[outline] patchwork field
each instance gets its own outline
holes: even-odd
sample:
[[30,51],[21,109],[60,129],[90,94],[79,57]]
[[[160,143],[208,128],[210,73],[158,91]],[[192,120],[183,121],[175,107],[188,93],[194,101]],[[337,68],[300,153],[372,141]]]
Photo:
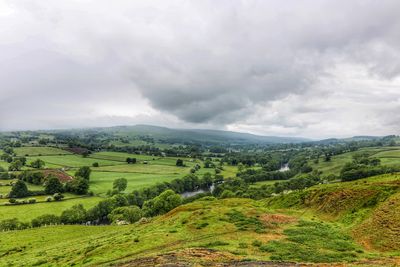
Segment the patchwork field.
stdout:
[[[67,195],[66,199],[61,201],[45,202],[41,202],[33,204],[29,204],[13,206],[8,206],[0,205],[0,220],[8,219],[17,218],[21,221],[28,222],[37,217],[41,215],[48,214],[61,215],[62,211],[71,207],[77,204],[82,204],[86,208],[90,208],[96,205],[102,198],[98,197],[78,197],[76,196],[73,198]],[[45,197],[34,197],[39,201],[43,201]]]
[[15,152],[17,156],[30,156],[49,155],[66,155],[71,154],[71,153],[65,150],[59,148],[49,147],[33,147],[23,146],[25,147],[20,147],[14,148],[14,152]]
[[329,174],[339,175],[340,171],[345,164],[352,161],[353,154],[362,153],[368,153],[371,157],[375,157],[381,159],[381,164],[386,165],[400,165],[400,149],[397,147],[376,147],[372,148],[363,148],[354,152],[350,152],[334,156],[331,159],[331,161],[326,162],[321,158],[318,164],[315,164],[311,159],[309,164],[313,169],[317,169],[323,172],[323,175],[331,175]]

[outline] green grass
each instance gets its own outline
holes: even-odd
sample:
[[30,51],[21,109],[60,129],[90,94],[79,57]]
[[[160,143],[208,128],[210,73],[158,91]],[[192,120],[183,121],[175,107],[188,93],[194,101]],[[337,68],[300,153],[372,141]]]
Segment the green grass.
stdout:
[[281,182],[286,180],[270,180],[268,181],[263,181],[257,182],[251,185],[251,187],[258,188],[259,188],[265,185],[272,185],[276,183],[277,182]]
[[[357,255],[357,247],[348,235],[339,227],[329,223],[301,222],[297,225],[293,224],[277,223],[275,227],[263,232],[255,231],[261,222],[262,215],[271,212],[260,203],[246,199],[226,199],[222,200],[202,200],[179,207],[165,215],[154,218],[149,223],[124,226],[54,226],[8,232],[3,232],[0,241],[0,247],[1,263],[8,266],[68,266],[72,265],[81,266],[107,266],[113,264],[175,251],[183,251],[187,248],[211,248],[209,256],[185,258],[186,263],[205,265],[214,265],[218,262],[233,260],[239,261],[249,259],[267,261],[272,259],[299,260],[318,262],[350,261],[371,255],[365,253]],[[242,221],[248,221],[257,226],[244,229],[238,229],[237,224]],[[140,266],[140,264],[133,262],[130,266]],[[213,254],[218,252],[222,251],[226,254]],[[260,244],[256,246],[251,244]]]
[[288,237],[282,240],[274,240],[260,247],[260,250],[271,253],[271,260],[305,262],[345,262],[357,260],[358,256],[356,250],[361,248],[356,246],[354,242],[349,235],[348,235],[338,227],[325,223],[301,221],[296,227],[285,229],[283,233]]
[[67,199],[62,201],[56,202],[49,202],[30,204],[11,206],[6,206],[0,205],[0,220],[15,218],[18,218],[19,220],[27,222],[41,215],[47,214],[51,214],[60,215],[62,211],[73,206],[77,204],[83,204],[85,208],[90,208],[97,204],[102,198],[96,197],[79,197],[72,199]]
[[28,147],[22,147],[14,148],[14,152],[18,155],[16,156],[23,156],[30,155],[28,156],[48,155],[58,155],[62,154],[63,155],[67,154],[71,154],[70,152],[58,148],[50,147],[30,147],[26,146]]
[[118,178],[126,178],[128,181],[128,186],[125,192],[131,192],[132,190],[141,189],[153,185],[157,183],[166,181],[167,182],[172,180],[183,176],[183,173],[173,174],[167,174],[137,173],[109,172],[93,171],[91,175],[90,184],[90,190],[97,194],[105,193],[112,188],[114,180]]
[[[33,191],[42,191],[44,190],[43,186],[26,183],[28,190]],[[1,186],[0,187],[0,194],[8,194],[11,190],[12,186],[7,186],[3,185]],[[14,180],[0,180],[0,183],[5,184],[7,184],[13,181]],[[1,198],[0,201],[1,203]]]
[[338,155],[332,157],[330,161],[327,162],[320,158],[319,163],[315,164],[311,159],[308,164],[314,169],[319,169],[317,170],[322,171],[324,176],[327,176],[331,174],[339,175],[342,168],[345,164],[351,162],[354,154],[361,153],[368,153],[371,157],[375,157],[380,159],[382,165],[400,165],[400,151],[399,147],[373,147],[369,148],[363,148],[359,150]]
[[28,157],[27,159],[28,163],[35,160],[39,158],[45,162],[46,164],[45,166],[50,168],[71,167],[73,168],[85,166],[89,166],[91,167],[94,162],[98,162],[100,166],[105,166],[123,164],[122,162],[107,160],[89,158],[85,158],[81,156],[77,155],[65,155],[61,156],[48,156],[32,157]]

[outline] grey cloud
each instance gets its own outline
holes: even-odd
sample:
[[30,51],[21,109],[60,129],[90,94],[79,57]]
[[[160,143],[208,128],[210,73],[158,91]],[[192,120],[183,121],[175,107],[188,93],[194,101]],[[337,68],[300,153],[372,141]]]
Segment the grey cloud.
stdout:
[[[132,110],[132,118],[145,114],[150,123],[162,121],[159,114],[164,114],[166,121],[174,116],[184,125],[205,125],[215,127],[238,125],[247,129],[268,129],[270,124],[283,133],[290,128],[289,134],[308,134],[317,127],[332,129],[340,122],[331,117],[333,113],[346,108],[341,104],[344,97],[350,104],[358,101],[353,95],[361,96],[367,102],[374,98],[373,86],[395,98],[399,95],[376,81],[396,83],[400,72],[400,4],[397,0],[332,1],[317,1],[309,0],[284,2],[255,0],[241,1],[121,1],[112,4],[108,1],[88,1],[77,3],[66,1],[6,1],[9,10],[0,11],[0,23],[6,26],[0,33],[0,129],[28,127],[59,127],[67,120],[71,125],[74,118],[82,124],[107,114],[109,119],[99,119],[100,124],[108,124],[115,118],[115,123],[136,121],[126,115],[115,114],[115,109]],[[372,86],[362,92],[356,88],[343,89],[343,79],[347,79],[345,67],[366,69],[369,73],[363,79]],[[357,86],[362,86],[364,82],[356,82]]]

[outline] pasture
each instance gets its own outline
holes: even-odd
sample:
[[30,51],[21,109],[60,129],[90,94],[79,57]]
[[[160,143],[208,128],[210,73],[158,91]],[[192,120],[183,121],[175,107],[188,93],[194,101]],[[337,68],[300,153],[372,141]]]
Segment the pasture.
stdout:
[[[102,198],[98,197],[79,197],[75,196],[75,198],[70,197],[70,199],[67,195],[67,199],[60,201],[45,202],[41,202],[33,204],[15,205],[8,206],[0,205],[0,220],[8,219],[17,218],[22,221],[28,222],[37,217],[42,215],[47,214],[61,215],[62,211],[71,207],[77,204],[82,204],[86,208],[90,208],[96,205]],[[44,197],[34,197],[39,200],[43,201]]]
[[396,165],[400,165],[400,149],[397,147],[373,147],[369,148],[363,148],[356,151],[333,156],[330,161],[325,161],[321,157],[318,164],[314,163],[311,159],[308,164],[314,169],[316,169],[322,172],[325,177],[331,174],[338,175],[345,164],[351,162],[355,154],[360,153],[368,153],[369,157],[374,157],[380,159],[382,165],[387,165],[391,166]]
[[70,152],[59,148],[51,147],[36,147],[22,146],[24,147],[20,147],[14,148],[14,154],[15,152],[17,156],[30,156],[49,155],[66,155],[71,154]]
[[[196,173],[199,177],[208,172],[214,174],[214,169],[205,169],[201,160],[188,158],[181,158],[184,162],[184,166],[180,167],[176,166],[177,157],[156,157],[149,155],[141,155],[117,152],[97,152],[85,157],[52,147],[22,147],[14,149],[18,155],[26,155],[28,166],[33,160],[40,159],[45,162],[45,169],[64,169],[68,174],[73,175],[79,167],[88,166],[92,169],[89,191],[92,191],[97,197],[82,197],[71,194],[65,194],[65,199],[59,202],[45,202],[47,195],[31,197],[36,199],[37,203],[23,205],[7,206],[3,205],[9,201],[6,198],[0,199],[0,220],[13,218],[15,217],[23,221],[28,221],[40,215],[49,213],[58,215],[64,210],[76,204],[82,203],[87,209],[93,206],[110,190],[112,189],[114,180],[118,178],[126,178],[128,181],[127,192],[148,187],[157,183],[168,182],[174,179],[182,177],[190,173],[190,170],[198,163],[201,167]],[[221,173],[225,176],[235,176],[237,167],[224,166],[224,171]],[[27,183],[28,189],[32,191],[42,191],[44,187]],[[10,192],[11,186],[2,185],[0,188],[0,194],[5,195]],[[126,164],[126,158],[136,158],[137,163],[133,164]],[[8,167],[8,163],[0,160],[0,166]],[[2,180],[0,183],[7,184],[12,180]],[[93,163],[98,163],[100,167],[92,167]],[[26,165],[23,169],[32,169]]]

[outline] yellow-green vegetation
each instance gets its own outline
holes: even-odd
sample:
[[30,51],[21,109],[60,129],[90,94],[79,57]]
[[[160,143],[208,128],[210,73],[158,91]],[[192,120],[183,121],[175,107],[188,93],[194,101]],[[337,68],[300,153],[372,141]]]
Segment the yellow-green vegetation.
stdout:
[[34,204],[12,205],[8,206],[0,205],[0,220],[8,219],[17,218],[21,221],[25,222],[29,222],[33,219],[37,217],[42,215],[47,214],[61,215],[62,211],[71,207],[77,204],[83,204],[86,209],[90,208],[96,205],[102,198],[98,197],[73,197],[67,194],[66,200],[58,201],[47,202],[43,201],[44,197],[35,197],[38,201],[42,201]]
[[0,245],[1,262],[7,266],[48,265],[59,265],[100,266],[118,262],[137,262],[131,266],[139,266],[137,259],[175,251],[184,255],[189,248],[194,248],[199,251],[210,249],[226,253],[213,252],[222,257],[187,258],[186,261],[193,261],[256,260],[264,260],[277,259],[316,262],[355,261],[364,257],[358,245],[339,228],[328,223],[304,221],[297,217],[275,212],[269,209],[262,203],[246,199],[233,199],[217,200],[207,198],[177,208],[166,214],[146,223],[138,223],[127,226],[95,226],[91,227],[79,226],[56,226],[3,233]]
[[371,157],[377,158],[381,160],[381,164],[391,166],[396,165],[400,165],[400,151],[399,147],[372,147],[370,148],[362,148],[356,151],[352,152],[345,153],[333,156],[330,161],[326,161],[322,158],[319,159],[318,163],[316,163],[312,160],[309,161],[309,165],[314,169],[316,169],[322,172],[325,177],[331,174],[338,175],[345,164],[351,162],[355,154],[363,153],[367,153]]
[[45,146],[40,147],[36,146],[37,147],[22,146],[24,147],[20,147],[14,148],[14,154],[15,152],[17,156],[29,156],[48,155],[62,155],[71,154],[71,153],[65,150],[59,148],[51,147],[43,147]]
[[167,182],[172,180],[176,178],[179,178],[188,173],[188,169],[186,172],[165,174],[153,173],[115,172],[107,171],[109,172],[93,171],[91,175],[90,186],[90,190],[97,194],[101,194],[105,193],[112,188],[113,180],[120,178],[126,178],[128,181],[128,186],[126,190],[127,192],[131,192],[133,190],[141,189],[155,184],[160,182]]
[[27,157],[28,164],[29,163],[37,159],[43,160],[47,164],[44,166],[51,168],[75,168],[85,166],[92,166],[93,162],[98,162],[100,166],[108,166],[113,165],[124,164],[123,162],[119,162],[110,160],[106,160],[94,159],[86,157],[86,158],[79,155],[57,155],[55,156],[43,156]]

